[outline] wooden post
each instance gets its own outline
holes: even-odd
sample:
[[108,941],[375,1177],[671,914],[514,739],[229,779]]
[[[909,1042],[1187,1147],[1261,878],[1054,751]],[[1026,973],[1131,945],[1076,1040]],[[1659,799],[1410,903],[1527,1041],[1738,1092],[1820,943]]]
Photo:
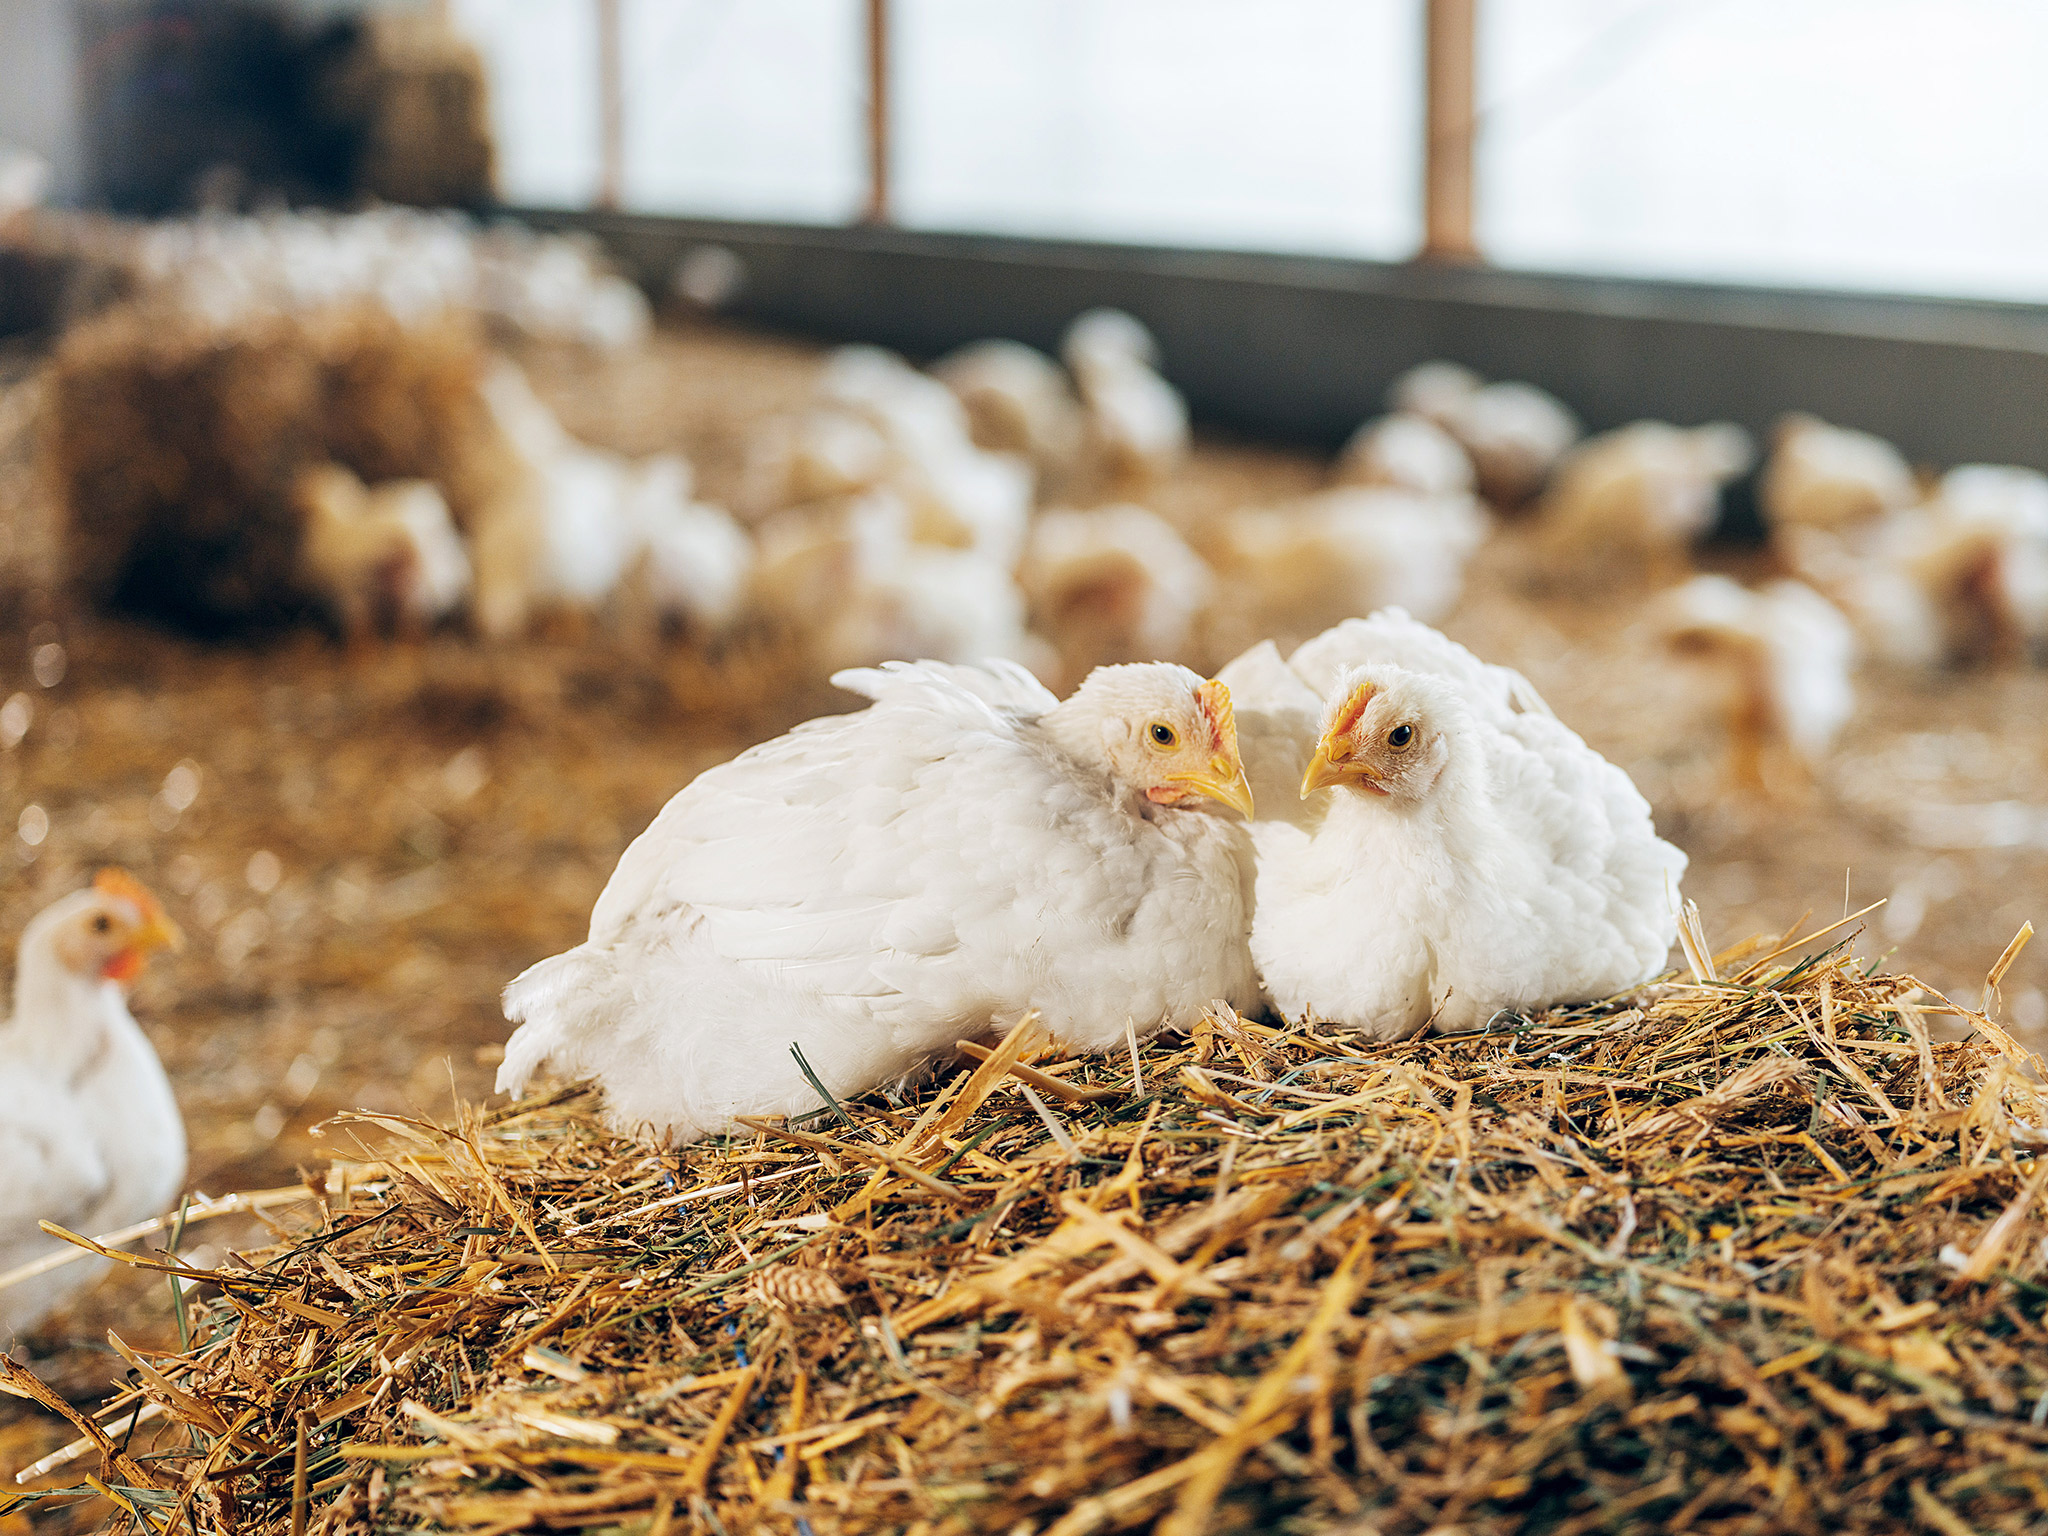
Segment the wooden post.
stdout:
[[1423,259],[1469,263],[1480,259],[1474,233],[1474,173],[1476,122],[1476,0],[1428,0],[1426,27],[1426,149]]
[[890,217],[890,157],[889,17],[888,0],[867,0],[868,66],[867,105],[868,195],[862,218],[865,223],[888,224]]
[[625,149],[622,13],[622,0],[595,0],[596,7],[600,128],[600,175],[597,206],[608,211],[622,207]]

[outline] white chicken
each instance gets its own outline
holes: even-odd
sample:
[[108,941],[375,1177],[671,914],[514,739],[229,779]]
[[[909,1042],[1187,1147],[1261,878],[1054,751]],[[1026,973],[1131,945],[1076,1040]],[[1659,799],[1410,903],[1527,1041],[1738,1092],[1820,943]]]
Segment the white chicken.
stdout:
[[860,713],[815,720],[705,773],[675,797],[624,856],[594,911],[587,942],[527,970],[504,994],[512,1035],[497,1086],[516,1096],[540,1068],[601,1081],[611,1124],[673,1143],[729,1128],[737,1115],[797,1115],[822,1107],[794,1053],[834,1096],[853,1096],[899,1078],[962,1038],[998,1032],[1030,1009],[1069,1047],[1101,1051],[1122,1045],[1127,1027],[1189,1024],[1213,1000],[1249,1008],[1258,997],[1246,943],[1249,848],[1242,823],[1209,804],[1250,812],[1226,688],[1166,663],[1101,669],[1061,703],[1017,667],[964,668],[924,662],[841,674],[833,681],[876,702]]
[[1465,448],[1474,466],[1480,493],[1498,505],[1510,508],[1523,504],[1541,489],[1553,466],[1581,435],[1580,423],[1558,399],[1533,385],[1516,381],[1486,385],[1479,375],[1455,363],[1437,361],[1420,364],[1397,379],[1388,396],[1393,410],[1421,415],[1451,434]]
[[1498,724],[1522,713],[1550,714],[1548,705],[1521,672],[1486,662],[1400,607],[1391,605],[1363,618],[1348,618],[1300,645],[1284,661],[1271,639],[1251,646],[1223,669],[1218,678],[1231,688],[1236,704],[1240,749],[1263,821],[1271,818],[1304,825],[1316,821],[1328,807],[1328,799],[1303,800],[1298,792],[1319,731],[1325,701],[1347,669],[1369,663],[1390,663],[1411,671],[1439,676],[1456,685],[1484,717]]
[[1026,599],[1007,568],[976,551],[929,546],[913,541],[910,511],[897,493],[886,489],[838,502],[785,511],[762,525],[754,589],[763,611],[802,637],[822,672],[917,656],[960,663],[998,657],[1043,667],[1048,657],[1026,630]]
[[[1943,664],[1951,652],[1950,623],[1916,569],[1907,547],[1924,543],[1925,519],[1908,511],[1868,524],[1850,535],[1802,525],[1783,526],[1774,536],[1774,545],[1794,574],[1829,599],[1849,620],[1865,653],[1876,661],[1900,667],[1931,668]],[[1895,526],[1894,519],[1904,520],[1909,527]]]
[[1994,607],[1993,650],[2014,654],[2048,645],[2048,476],[2032,469],[2007,465],[1967,464],[1951,469],[1940,479],[1932,505],[1940,520],[1961,534],[1973,529],[1991,530],[1996,536],[1998,555],[1990,593]]
[[1837,529],[1794,523],[1777,529],[1774,543],[1794,571],[1822,591],[1850,617],[1870,654],[1892,664],[1925,667],[1973,659],[2012,660],[2048,641],[2048,477],[2011,466],[1965,465],[1948,472],[1925,503],[1893,509]]
[[934,364],[931,371],[957,396],[967,414],[974,442],[981,448],[1023,455],[1036,464],[1042,476],[1068,473],[1082,444],[1082,414],[1068,377],[1054,360],[1023,343],[991,339],[959,349]]
[[630,467],[624,491],[626,521],[640,533],[644,587],[658,618],[698,636],[722,634],[732,627],[742,611],[756,557],[754,541],[725,508],[691,498],[693,479],[689,463],[675,454],[659,454]]
[[1398,377],[1388,391],[1388,404],[1394,412],[1418,415],[1449,431],[1457,410],[1486,383],[1479,374],[1462,365],[1444,360],[1433,360],[1414,366]]
[[1077,679],[1099,664],[1184,657],[1195,647],[1198,624],[1216,587],[1208,566],[1173,527],[1148,510],[1128,504],[1085,511],[1051,510],[1036,519],[1018,575],[1037,631],[1053,638],[1068,677]]
[[1919,497],[1913,474],[1902,455],[1891,444],[1870,433],[1833,426],[1808,414],[1794,413],[1782,418],[1775,430],[1773,448],[1759,484],[1759,502],[1765,521],[1775,531],[1794,526],[1841,530],[1913,504]]
[[1454,413],[1449,428],[1472,457],[1482,494],[1499,506],[1512,508],[1524,504],[1540,491],[1557,461],[1578,439],[1582,430],[1577,419],[1558,399],[1533,385],[1516,381],[1487,385],[1470,396]]
[[1406,411],[1398,411],[1365,422],[1348,441],[1337,463],[1334,477],[1338,483],[1390,487],[1430,495],[1470,494],[1478,484],[1472,460],[1458,440],[1429,417]]
[[[886,453],[874,476],[848,491],[887,485],[902,497],[912,513],[913,536],[920,542],[981,552],[1005,567],[1013,565],[1021,549],[1033,501],[1034,477],[1028,461],[1013,454],[986,452],[974,444],[965,410],[949,389],[894,354],[874,347],[843,347],[830,356],[816,386],[825,408],[849,414],[875,429]],[[859,465],[865,455],[855,450],[848,462]],[[842,433],[844,445],[851,451],[854,436]]]
[[1189,451],[1190,429],[1186,404],[1179,392],[1158,373],[1159,355],[1156,341],[1139,320],[1121,311],[1097,308],[1075,319],[1062,342],[1062,355],[1072,373],[1084,407],[1087,456],[1101,485],[1114,495],[1140,496],[1154,489],[1176,469]]
[[1432,620],[1450,611],[1461,594],[1465,566],[1491,530],[1491,518],[1471,496],[1427,497],[1388,488],[1340,487],[1278,507],[1242,509],[1217,520],[1209,530],[1204,549],[1231,587],[1230,603],[1211,618],[1211,641],[1225,654],[1269,633],[1300,637],[1359,614],[1395,603]]
[[1659,634],[1673,651],[1720,671],[1724,685],[1724,710],[1731,747],[1732,776],[1746,790],[1769,790],[1779,761],[1810,782],[1854,709],[1855,636],[1847,617],[1808,585],[1783,579],[1753,592],[1720,575],[1701,575],[1659,596],[1655,621]]
[[692,500],[693,476],[689,463],[676,454],[657,454],[638,461],[586,446],[572,438],[515,365],[505,361],[486,379],[484,396],[503,430],[530,470],[540,503],[542,536],[531,581],[536,598],[578,610],[598,608],[641,572],[658,617],[701,633],[717,633],[731,625],[742,607],[754,561],[752,542],[725,509]]
[[[125,992],[155,949],[182,941],[155,898],[127,873],[109,868],[88,889],[64,897],[31,919],[19,943],[12,1018],[0,1030],[0,1272],[14,1270],[66,1245],[39,1230],[41,1219],[94,1236],[173,1209],[187,1170],[184,1125],[160,1060],[128,1010]],[[72,1264],[0,1290],[0,1343],[29,1330],[106,1267],[105,1261]]]
[[[585,235],[542,234],[509,222],[484,231],[462,213],[386,207],[353,214],[278,212],[251,217],[204,216],[150,222],[135,233],[125,264],[145,295],[221,324],[261,312],[296,312],[349,300],[369,300],[405,324],[427,320],[450,310],[473,311],[535,338],[576,341],[611,351],[639,344],[652,328],[652,308],[636,284],[606,269],[599,247]],[[80,239],[105,242],[106,232],[79,226]]]
[[373,632],[421,633],[457,610],[471,590],[472,572],[468,554],[441,492],[429,481],[395,481],[368,488],[348,469],[329,463],[303,470],[294,484],[293,501],[305,521],[300,555],[302,576],[347,638],[355,639]]
[[1027,462],[1016,455],[984,452],[964,443],[952,450],[926,455],[895,482],[913,512],[913,534],[922,543],[975,552],[1004,568],[1015,565],[1027,536],[1034,496],[1034,476]]
[[1299,670],[1266,646],[1225,668],[1267,737],[1262,752],[1308,754],[1297,794],[1318,799],[1302,817],[1254,822],[1258,869],[1252,947],[1268,997],[1287,1016],[1315,1014],[1382,1039],[1402,1039],[1429,1025],[1444,1032],[1482,1028],[1498,1015],[1610,995],[1646,981],[1661,969],[1676,933],[1676,891],[1686,856],[1656,836],[1647,805],[1627,777],[1553,717],[1518,673],[1487,666],[1440,635],[1426,640],[1407,616],[1388,613],[1320,638],[1304,669],[1319,672],[1343,655],[1347,663],[1321,705]]
[[785,508],[860,493],[881,484],[890,472],[893,457],[887,440],[875,422],[841,407],[814,407],[795,414],[767,419],[752,432],[748,440],[740,506],[750,517],[763,517]]
[[1561,459],[1540,499],[1539,516],[1543,540],[1552,557],[1575,569],[1636,569],[1657,579],[1684,568],[1691,546],[1713,528],[1721,485],[1748,470],[1754,451],[1747,432],[1726,422],[1685,430],[1660,421],[1641,421],[1582,441]]

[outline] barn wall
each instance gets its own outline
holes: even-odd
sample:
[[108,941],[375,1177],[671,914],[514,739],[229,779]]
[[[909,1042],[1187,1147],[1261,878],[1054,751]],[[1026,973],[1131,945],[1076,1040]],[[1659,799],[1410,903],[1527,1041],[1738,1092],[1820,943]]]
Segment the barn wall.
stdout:
[[1002,334],[1050,348],[1075,312],[1108,303],[1134,312],[1159,334],[1169,374],[1201,416],[1223,425],[1294,440],[1332,445],[1375,409],[1396,374],[1429,357],[1453,357],[1491,376],[1529,379],[1558,393],[1596,430],[1648,415],[1685,423],[1728,418],[1760,431],[1791,408],[1881,433],[1926,462],[2000,461],[2048,468],[2048,310],[2024,305],[1837,295],[1314,259],[859,229],[798,228],[620,215],[534,213],[537,223],[593,230],[657,293],[683,253],[700,244],[723,244],[741,257],[748,277],[730,312],[752,322],[828,338],[869,340],[926,357],[975,338]]

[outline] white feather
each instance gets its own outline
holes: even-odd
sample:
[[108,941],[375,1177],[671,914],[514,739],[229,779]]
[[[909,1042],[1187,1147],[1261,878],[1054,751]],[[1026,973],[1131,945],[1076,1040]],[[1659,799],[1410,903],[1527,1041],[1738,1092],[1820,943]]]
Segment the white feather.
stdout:
[[[1399,612],[1343,625],[1303,647],[1282,671],[1270,646],[1238,658],[1221,675],[1233,688],[1243,750],[1261,813],[1253,828],[1259,864],[1252,948],[1271,1002],[1291,1017],[1310,1011],[1385,1039],[1402,1038],[1433,1020],[1441,1031],[1481,1027],[1501,1008],[1526,1010],[1619,992],[1657,973],[1675,934],[1674,894],[1686,856],[1656,836],[1647,805],[1626,776],[1561,724],[1520,674],[1487,663]],[[1362,679],[1388,694],[1398,685],[1424,709],[1417,728],[1442,733],[1442,775],[1413,800],[1345,788],[1317,792],[1299,814],[1278,793],[1288,763],[1305,764],[1331,714]]]
[[[20,941],[12,1018],[0,1030],[0,1271],[10,1270],[68,1245],[41,1232],[37,1223],[44,1219],[89,1236],[113,1230],[173,1209],[187,1169],[184,1126],[162,1065],[129,1011],[118,983],[67,969],[57,950],[57,930],[106,901],[97,890],[85,890],[62,899],[31,920]],[[106,1268],[104,1260],[72,1264],[0,1292],[0,1348],[25,1331]]]
[[[821,1106],[790,1054],[794,1044],[833,1093],[852,1096],[900,1076],[962,1036],[986,1035],[1035,1008],[1058,1037],[1087,1050],[1121,1045],[1126,1019],[1186,1024],[1213,998],[1249,1005],[1256,993],[1244,940],[1246,848],[1242,824],[1208,811],[1160,811],[1133,797],[1100,763],[1102,730],[1082,695],[1061,705],[1014,667],[970,679],[964,669],[919,663],[841,675],[837,681],[876,700],[867,711],[813,721],[697,778],[628,850],[595,908],[588,942],[531,968],[506,990],[506,1016],[516,1022],[499,1087],[517,1093],[539,1066],[603,1081],[613,1123],[677,1140],[723,1129],[739,1114],[802,1114]],[[1187,691],[1200,680],[1179,668],[1146,669],[1161,686]]]

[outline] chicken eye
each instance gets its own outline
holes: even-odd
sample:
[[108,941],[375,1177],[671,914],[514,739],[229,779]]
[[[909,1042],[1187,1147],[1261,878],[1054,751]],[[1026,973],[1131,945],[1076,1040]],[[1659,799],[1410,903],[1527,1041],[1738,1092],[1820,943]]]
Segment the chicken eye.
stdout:
[[106,914],[98,914],[93,919],[92,928],[95,933],[103,934],[109,932],[112,923]]
[[1411,741],[1414,735],[1413,728],[1409,725],[1404,723],[1394,728],[1389,734],[1388,740],[1390,745],[1397,749],[1406,747]]
[[1152,742],[1162,748],[1170,748],[1177,745],[1178,736],[1172,727],[1162,722],[1155,722],[1149,728],[1149,735]]

